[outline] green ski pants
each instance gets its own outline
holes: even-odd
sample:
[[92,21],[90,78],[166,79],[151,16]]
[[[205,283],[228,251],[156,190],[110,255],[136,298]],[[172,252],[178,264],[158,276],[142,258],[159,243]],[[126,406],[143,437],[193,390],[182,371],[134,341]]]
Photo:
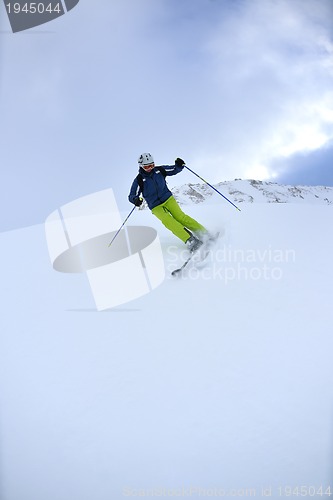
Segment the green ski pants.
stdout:
[[176,236],[186,243],[190,235],[186,228],[191,231],[206,233],[207,229],[195,220],[183,212],[174,197],[170,196],[165,202],[153,208],[152,212],[164,225],[168,229]]

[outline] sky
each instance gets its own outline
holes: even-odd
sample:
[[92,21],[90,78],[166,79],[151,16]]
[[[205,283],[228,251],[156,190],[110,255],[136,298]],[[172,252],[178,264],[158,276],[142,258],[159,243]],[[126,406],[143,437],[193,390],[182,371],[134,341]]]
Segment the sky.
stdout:
[[[333,4],[330,0],[81,0],[73,10],[52,22],[27,31],[13,34],[2,2],[0,6],[0,153],[1,175],[0,189],[1,231],[42,223],[51,212],[63,204],[95,191],[112,187],[120,210],[127,212],[132,208],[127,198],[131,183],[137,172],[137,158],[143,152],[151,152],[157,164],[172,164],[177,156],[184,159],[188,166],[212,183],[237,178],[250,178],[296,184],[333,185]],[[198,181],[189,171],[172,180],[176,184]]]

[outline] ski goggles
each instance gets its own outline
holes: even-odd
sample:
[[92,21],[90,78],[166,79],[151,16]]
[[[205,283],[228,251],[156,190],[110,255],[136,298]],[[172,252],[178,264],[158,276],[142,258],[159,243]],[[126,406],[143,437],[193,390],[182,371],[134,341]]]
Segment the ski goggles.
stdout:
[[142,165],[142,167],[146,172],[150,172],[155,166],[155,164],[154,163],[150,163],[152,164]]

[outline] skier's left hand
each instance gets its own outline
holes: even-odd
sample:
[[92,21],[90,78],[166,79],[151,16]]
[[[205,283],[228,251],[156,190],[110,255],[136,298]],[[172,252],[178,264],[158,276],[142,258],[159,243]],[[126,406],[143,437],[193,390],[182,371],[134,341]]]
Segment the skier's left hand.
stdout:
[[179,158],[178,157],[175,161],[175,165],[177,165],[179,167],[183,167],[185,165],[185,161],[183,159]]

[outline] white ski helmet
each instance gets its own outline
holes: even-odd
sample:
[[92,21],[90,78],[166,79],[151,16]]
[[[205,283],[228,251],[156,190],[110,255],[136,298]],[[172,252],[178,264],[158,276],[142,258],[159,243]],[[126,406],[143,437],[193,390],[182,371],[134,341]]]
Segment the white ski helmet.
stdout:
[[144,165],[148,165],[154,163],[154,160],[151,154],[149,153],[142,153],[138,159],[138,163],[143,166]]

